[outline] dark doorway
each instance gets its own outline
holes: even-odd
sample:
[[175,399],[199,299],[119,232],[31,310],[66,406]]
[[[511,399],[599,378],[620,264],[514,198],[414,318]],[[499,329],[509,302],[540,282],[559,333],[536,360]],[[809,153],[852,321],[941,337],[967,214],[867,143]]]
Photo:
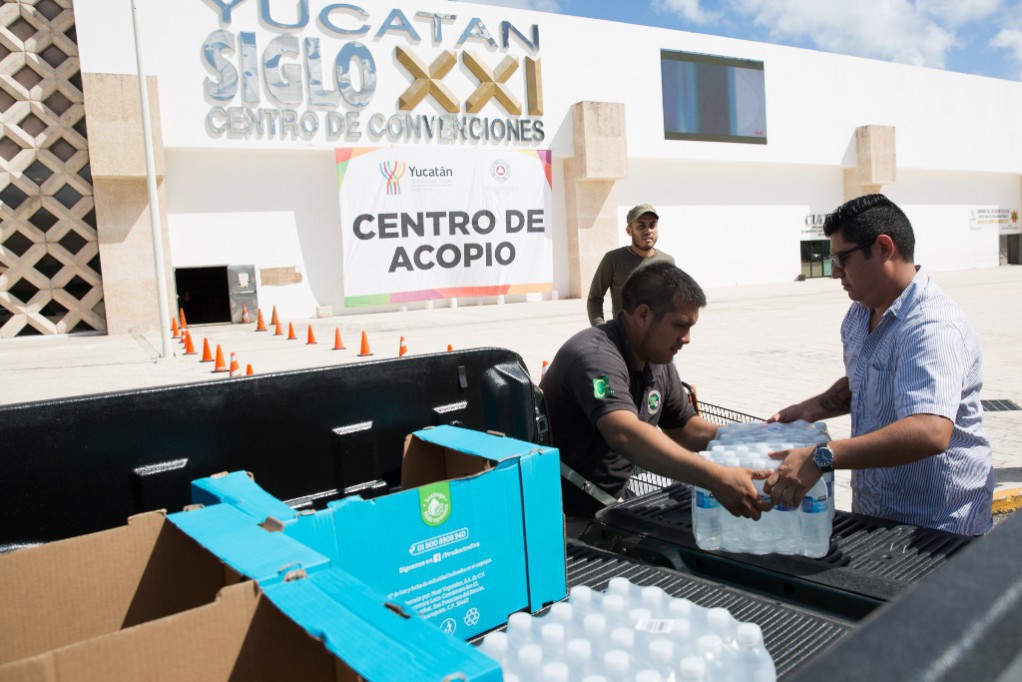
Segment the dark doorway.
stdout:
[[824,277],[831,277],[830,250],[830,240],[825,240],[800,241],[801,251],[801,268],[802,274],[805,278]]
[[215,266],[217,267],[183,268],[175,269],[175,279],[179,308],[183,310],[188,324],[227,323],[231,321],[231,310],[228,286],[228,266]]

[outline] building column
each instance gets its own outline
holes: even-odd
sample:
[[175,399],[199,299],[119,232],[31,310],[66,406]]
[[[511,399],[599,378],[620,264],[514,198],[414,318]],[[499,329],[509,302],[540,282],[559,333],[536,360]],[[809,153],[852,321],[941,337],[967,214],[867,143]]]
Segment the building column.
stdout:
[[[141,117],[138,82],[134,75],[82,73],[100,259],[108,333],[151,332],[170,322],[159,318]],[[165,168],[156,78],[147,79],[154,151],[154,160],[163,230],[163,248],[169,309],[176,310],[165,206],[164,178]]]
[[868,125],[858,127],[855,132],[857,167],[844,170],[844,196],[845,202],[863,195],[882,192],[883,185],[895,182],[896,172],[895,128],[891,126]]
[[590,280],[605,252],[617,246],[621,228],[617,214],[616,181],[627,175],[627,156],[624,105],[619,103],[579,102],[572,106],[573,135],[575,156],[564,161],[565,193],[569,272],[569,296],[579,298],[587,294]]

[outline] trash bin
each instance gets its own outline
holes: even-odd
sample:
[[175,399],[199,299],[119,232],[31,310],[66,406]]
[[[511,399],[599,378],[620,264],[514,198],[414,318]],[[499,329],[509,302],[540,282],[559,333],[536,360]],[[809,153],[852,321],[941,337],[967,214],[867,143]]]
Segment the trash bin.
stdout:
[[253,321],[257,313],[258,305],[255,271],[255,265],[235,265],[227,267],[231,319],[231,323],[242,323],[247,313],[249,321]]

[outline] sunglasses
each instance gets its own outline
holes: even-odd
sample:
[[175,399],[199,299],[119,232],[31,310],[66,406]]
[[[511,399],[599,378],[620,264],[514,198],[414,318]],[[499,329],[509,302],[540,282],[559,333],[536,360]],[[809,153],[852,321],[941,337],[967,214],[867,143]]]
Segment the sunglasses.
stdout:
[[841,251],[835,252],[830,255],[830,260],[833,268],[840,269],[844,269],[844,265],[846,258],[856,251],[862,250],[865,251],[870,248],[876,240],[875,237],[867,242],[863,242],[857,245]]

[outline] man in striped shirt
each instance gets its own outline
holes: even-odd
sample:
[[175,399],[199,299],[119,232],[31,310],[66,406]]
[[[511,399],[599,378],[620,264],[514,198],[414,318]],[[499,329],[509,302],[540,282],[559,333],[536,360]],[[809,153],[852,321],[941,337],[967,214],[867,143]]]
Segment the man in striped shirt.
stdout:
[[827,217],[823,230],[831,241],[833,273],[853,301],[841,327],[846,375],[822,394],[786,408],[771,417],[771,421],[819,420],[851,413],[852,437],[813,448],[800,448],[771,455],[784,460],[764,486],[774,504],[795,505],[824,472],[834,468],[852,469],[853,512],[971,536],[987,532],[992,524],[993,473],[990,444],[984,432],[981,401],[981,351],[975,334],[960,308],[913,262],[914,233],[905,213],[886,197],[875,193],[849,201]]

